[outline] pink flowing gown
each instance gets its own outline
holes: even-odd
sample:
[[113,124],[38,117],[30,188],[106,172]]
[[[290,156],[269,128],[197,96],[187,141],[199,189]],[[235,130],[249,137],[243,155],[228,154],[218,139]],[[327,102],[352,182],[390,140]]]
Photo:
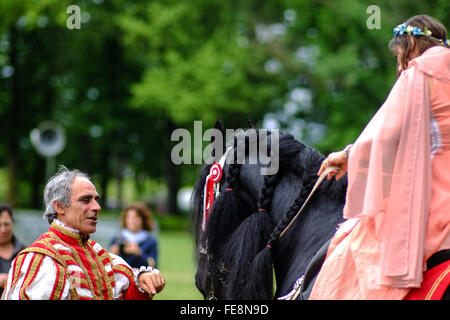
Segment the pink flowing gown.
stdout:
[[310,299],[403,299],[412,288],[420,287],[428,258],[437,251],[450,248],[450,49],[435,46],[429,49],[420,56],[412,60],[395,83],[387,99],[363,131],[350,150],[348,166],[348,186],[344,217],[348,219],[333,237],[324,263],[312,290]]

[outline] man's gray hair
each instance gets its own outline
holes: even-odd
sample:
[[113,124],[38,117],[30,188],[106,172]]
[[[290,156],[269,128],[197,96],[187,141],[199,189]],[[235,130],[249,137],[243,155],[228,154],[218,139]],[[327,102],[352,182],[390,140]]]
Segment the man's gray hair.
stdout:
[[84,177],[90,180],[90,177],[86,174],[78,170],[70,170],[65,167],[66,166],[60,165],[57,172],[53,177],[50,178],[45,187],[44,191],[44,195],[45,211],[42,218],[47,218],[50,224],[56,217],[56,212],[53,206],[53,202],[56,201],[68,207],[71,205],[70,199],[71,187],[73,180],[78,176]]

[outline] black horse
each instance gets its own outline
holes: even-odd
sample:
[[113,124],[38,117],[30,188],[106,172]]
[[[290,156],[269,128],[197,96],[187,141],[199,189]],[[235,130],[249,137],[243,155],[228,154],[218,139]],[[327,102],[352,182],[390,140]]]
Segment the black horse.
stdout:
[[[261,300],[274,298],[273,281],[273,269],[275,273],[276,285],[275,299],[283,296],[291,291],[295,283],[304,273],[309,263],[316,253],[334,234],[339,223],[343,222],[342,213],[347,183],[346,177],[339,180],[324,180],[298,218],[280,239],[280,235],[305,201],[317,179],[317,172],[324,157],[316,150],[297,141],[289,134],[280,131],[278,147],[279,169],[275,175],[261,175],[262,164],[249,164],[248,158],[249,154],[250,133],[260,135],[261,130],[251,128],[239,135],[234,136],[233,148],[227,158],[220,183],[220,195],[215,201],[209,216],[205,230],[201,231],[204,185],[211,165],[204,166],[196,183],[192,197],[196,260],[197,264],[196,285],[205,298],[230,299],[254,299]],[[244,163],[237,161],[238,144],[246,150]],[[272,152],[269,141],[271,137],[269,132],[265,148]],[[223,126],[219,121],[215,126],[224,132]]]

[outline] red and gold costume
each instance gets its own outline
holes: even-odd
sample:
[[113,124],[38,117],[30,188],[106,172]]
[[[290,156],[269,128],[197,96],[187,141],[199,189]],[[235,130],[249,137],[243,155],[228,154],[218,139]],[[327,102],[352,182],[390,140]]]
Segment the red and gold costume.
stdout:
[[420,288],[416,288],[412,289],[404,299],[407,300],[441,300],[448,289],[450,284],[450,259],[428,270],[424,274],[423,281]]
[[12,263],[3,299],[20,300],[101,300],[124,299],[130,300],[149,299],[148,295],[138,288],[135,282],[135,275],[129,265],[120,257],[109,253],[93,240],[81,237],[76,230],[65,228],[60,221],[54,221],[47,232],[40,237],[29,247],[21,252]]

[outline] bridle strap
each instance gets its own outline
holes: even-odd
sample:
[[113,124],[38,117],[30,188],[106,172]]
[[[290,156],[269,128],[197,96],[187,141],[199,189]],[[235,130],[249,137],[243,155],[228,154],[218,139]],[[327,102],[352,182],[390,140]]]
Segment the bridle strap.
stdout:
[[319,177],[311,191],[301,207],[291,221],[281,233],[278,239],[281,239],[291,227],[295,221],[301,213],[306,206],[309,201],[316,190],[327,175],[332,171],[339,170],[340,168],[336,166],[328,166],[322,173]]
[[[218,163],[219,163],[221,169],[223,169],[228,153],[234,148],[231,146],[227,148],[225,152],[220,159]],[[215,198],[217,198],[220,194],[220,179],[218,182],[214,184],[215,194]]]

